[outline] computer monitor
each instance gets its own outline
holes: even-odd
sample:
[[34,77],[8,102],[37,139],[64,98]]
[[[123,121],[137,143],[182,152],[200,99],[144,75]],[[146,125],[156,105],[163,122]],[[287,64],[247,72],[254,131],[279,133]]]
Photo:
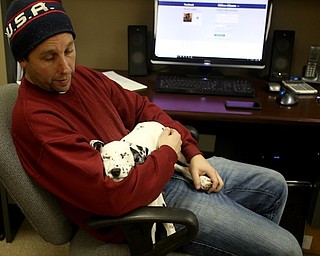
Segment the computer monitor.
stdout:
[[175,0],[154,0],[154,24],[153,43],[151,59],[151,63],[156,64],[183,65],[217,67],[248,68],[263,69],[265,66],[265,51],[271,16],[272,3],[271,0],[195,0],[191,1]]

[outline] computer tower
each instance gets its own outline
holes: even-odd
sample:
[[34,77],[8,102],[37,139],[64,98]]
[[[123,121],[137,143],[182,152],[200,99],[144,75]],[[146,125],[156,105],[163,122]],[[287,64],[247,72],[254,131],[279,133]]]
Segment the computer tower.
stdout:
[[309,224],[313,227],[320,228],[320,182],[316,182],[314,186],[312,199],[309,213],[308,220]]
[[304,234],[305,225],[308,217],[308,212],[310,204],[310,200],[312,193],[312,183],[305,181],[287,181],[288,187],[288,197],[285,209],[281,220],[280,225],[281,226],[293,234],[301,245],[302,245]]

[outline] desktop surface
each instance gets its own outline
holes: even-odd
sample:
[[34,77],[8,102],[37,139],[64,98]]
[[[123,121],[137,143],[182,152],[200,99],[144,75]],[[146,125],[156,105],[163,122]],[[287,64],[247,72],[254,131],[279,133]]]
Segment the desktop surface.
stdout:
[[159,106],[161,108],[166,111],[186,112],[213,113],[244,115],[252,115],[252,112],[248,111],[240,110],[236,110],[230,111],[225,108],[225,96],[221,97],[215,97],[202,95],[180,94],[157,93],[153,95],[152,102]]
[[[299,103],[293,106],[281,106],[276,101],[278,94],[277,92],[269,92],[267,83],[261,79],[254,77],[246,78],[254,85],[256,94],[255,98],[224,96],[216,96],[168,93],[156,92],[156,84],[158,73],[154,72],[144,77],[132,77],[130,78],[148,86],[146,90],[139,91],[140,94],[146,96],[175,119],[205,121],[216,121],[246,123],[261,123],[289,125],[307,125],[316,126],[320,125],[320,104],[317,102],[316,95],[299,95]],[[261,110],[232,110],[226,109],[224,105],[226,100],[236,100],[247,101],[256,100],[260,102],[262,106]],[[124,70],[121,75],[128,75]]]

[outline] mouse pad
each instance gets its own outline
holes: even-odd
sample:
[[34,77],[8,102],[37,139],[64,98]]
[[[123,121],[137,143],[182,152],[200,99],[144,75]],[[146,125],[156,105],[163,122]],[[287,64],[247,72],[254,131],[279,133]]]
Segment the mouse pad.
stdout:
[[235,110],[227,110],[225,107],[225,102],[226,98],[224,97],[219,98],[219,97],[204,96],[198,95],[192,95],[170,94],[164,94],[158,93],[153,96],[152,102],[159,106],[163,110],[174,111],[191,112],[214,113],[243,114],[248,115],[252,114],[251,111],[239,110],[241,111]]

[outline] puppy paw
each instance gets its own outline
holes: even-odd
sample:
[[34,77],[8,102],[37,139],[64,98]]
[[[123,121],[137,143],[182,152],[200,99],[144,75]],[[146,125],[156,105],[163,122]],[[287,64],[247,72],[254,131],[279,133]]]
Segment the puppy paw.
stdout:
[[205,176],[200,176],[200,182],[202,191],[203,190],[209,190],[211,188],[212,184],[212,182],[209,177]]

